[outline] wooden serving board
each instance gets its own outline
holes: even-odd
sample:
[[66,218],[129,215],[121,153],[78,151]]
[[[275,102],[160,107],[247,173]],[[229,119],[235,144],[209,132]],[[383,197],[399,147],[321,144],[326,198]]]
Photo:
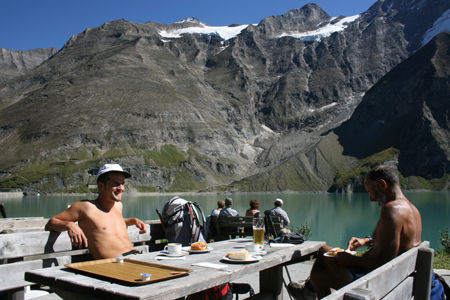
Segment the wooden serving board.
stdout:
[[[147,262],[131,259],[124,259],[123,262],[118,262],[117,258],[112,258],[108,259],[104,259],[70,264],[65,264],[66,267],[90,274],[104,277],[118,281],[134,285],[142,285],[188,275],[193,270],[185,268],[182,268]],[[140,274],[142,273],[150,273],[151,277],[150,280],[142,280]]]

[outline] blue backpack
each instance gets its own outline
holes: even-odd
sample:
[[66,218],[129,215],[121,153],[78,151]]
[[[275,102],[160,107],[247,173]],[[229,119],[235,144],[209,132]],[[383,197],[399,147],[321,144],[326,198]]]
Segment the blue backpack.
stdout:
[[441,300],[450,299],[450,291],[449,287],[443,278],[439,275],[433,272],[432,277],[431,292],[430,296],[430,300]]

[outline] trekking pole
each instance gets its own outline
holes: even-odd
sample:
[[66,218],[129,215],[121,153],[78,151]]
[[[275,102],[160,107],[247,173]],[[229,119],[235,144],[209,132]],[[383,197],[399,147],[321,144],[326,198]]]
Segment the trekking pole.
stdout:
[[164,232],[166,231],[166,228],[165,223],[163,219],[161,214],[160,213],[158,209],[156,209],[157,214],[160,220],[161,224],[162,227]]

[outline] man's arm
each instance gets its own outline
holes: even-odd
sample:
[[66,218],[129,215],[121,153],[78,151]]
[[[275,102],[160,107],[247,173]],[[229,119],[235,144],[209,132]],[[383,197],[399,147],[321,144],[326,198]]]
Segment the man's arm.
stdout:
[[379,222],[378,222],[376,230],[376,236],[373,242],[373,247],[367,254],[360,257],[354,256],[347,253],[340,253],[335,257],[341,265],[348,267],[357,267],[366,271],[370,271],[389,261],[398,255],[400,244],[400,234],[402,229],[403,219],[401,212],[401,208],[392,203],[388,203],[382,208]]
[[45,226],[45,230],[50,231],[56,231],[58,232],[67,231],[73,245],[77,247],[87,247],[88,245],[87,239],[82,229],[75,222],[79,220],[80,212],[82,208],[82,204],[80,202],[76,202],[70,207],[66,210],[51,218],[50,219]]
[[125,223],[127,227],[133,225],[140,229],[139,233],[142,234],[147,232],[147,229],[146,224],[139,219],[137,218],[127,218],[123,220],[125,220]]
[[284,211],[285,225],[286,226],[288,226],[290,224],[290,220],[286,211]]
[[352,237],[349,241],[347,247],[347,249],[352,250],[352,251],[357,249],[361,247],[369,245],[372,240],[373,239],[368,237],[362,238]]

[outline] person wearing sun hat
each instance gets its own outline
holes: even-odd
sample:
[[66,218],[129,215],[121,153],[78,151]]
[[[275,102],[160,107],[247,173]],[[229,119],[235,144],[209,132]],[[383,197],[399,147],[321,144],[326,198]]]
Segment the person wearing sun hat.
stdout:
[[58,232],[67,231],[73,245],[80,248],[85,246],[89,249],[91,256],[95,259],[107,258],[138,253],[131,242],[128,235],[127,227],[133,225],[139,228],[141,234],[146,232],[146,225],[140,220],[136,218],[123,218],[122,211],[123,206],[121,201],[124,190],[125,179],[131,177],[130,173],[126,171],[118,164],[110,163],[112,164],[106,164],[99,169],[97,176],[98,197],[94,200],[83,200],[75,202],[66,210],[51,218],[45,226],[45,230]]

